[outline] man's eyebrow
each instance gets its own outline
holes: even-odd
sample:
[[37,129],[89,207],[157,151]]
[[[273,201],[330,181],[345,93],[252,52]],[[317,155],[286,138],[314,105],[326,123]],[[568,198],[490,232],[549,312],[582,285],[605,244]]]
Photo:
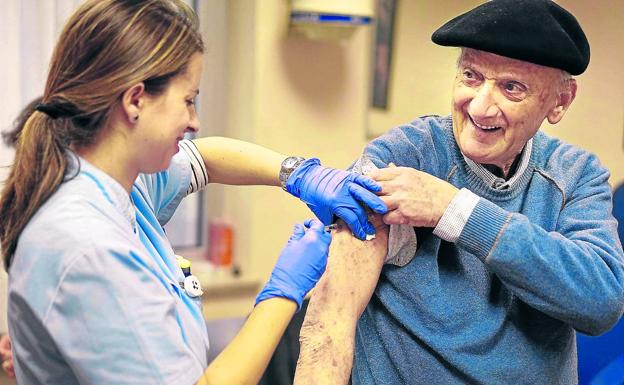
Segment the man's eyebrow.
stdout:
[[[526,74],[523,74],[522,71],[512,71],[510,72],[504,72],[497,74],[496,78],[503,80],[512,80],[520,82],[526,85],[530,80],[526,78]],[[483,74],[483,69],[477,63],[469,61],[465,61],[459,64],[459,68],[465,68],[467,67],[474,71],[478,73]]]

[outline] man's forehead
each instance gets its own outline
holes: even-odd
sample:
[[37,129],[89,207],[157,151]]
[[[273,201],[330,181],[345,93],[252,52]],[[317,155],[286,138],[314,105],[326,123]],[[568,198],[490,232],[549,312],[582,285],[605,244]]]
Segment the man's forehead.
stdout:
[[462,65],[470,65],[478,70],[494,74],[498,77],[515,77],[529,80],[534,78],[549,79],[553,79],[560,71],[560,70],[516,59],[510,58],[489,52],[473,49],[465,49],[462,52],[459,63]]

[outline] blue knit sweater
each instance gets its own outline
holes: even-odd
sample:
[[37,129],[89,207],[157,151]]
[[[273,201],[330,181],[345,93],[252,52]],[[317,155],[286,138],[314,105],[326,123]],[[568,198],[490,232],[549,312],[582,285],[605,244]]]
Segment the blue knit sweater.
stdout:
[[624,256],[617,237],[617,224],[611,213],[611,192],[607,182],[609,174],[594,155],[539,132],[534,138],[529,165],[511,189],[501,191],[489,187],[468,167],[454,139],[451,117],[426,116],[392,130],[369,144],[364,153],[379,167],[386,167],[388,163],[419,169],[449,182],[458,188],[467,188],[481,197],[456,243],[445,242],[431,233],[431,229],[417,228],[418,248],[414,259],[404,267],[385,265],[374,294],[358,325],[353,375],[353,384],[577,384],[575,330],[593,335],[605,332],[617,322],[624,309]]

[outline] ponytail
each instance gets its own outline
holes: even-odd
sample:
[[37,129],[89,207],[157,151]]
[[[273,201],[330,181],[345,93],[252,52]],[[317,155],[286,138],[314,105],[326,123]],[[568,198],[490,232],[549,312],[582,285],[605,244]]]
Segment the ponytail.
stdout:
[[63,29],[54,50],[42,99],[36,100],[21,114],[13,130],[4,136],[5,142],[16,147],[15,160],[0,196],[0,252],[4,255],[5,269],[9,269],[17,247],[19,236],[35,214],[58,188],[65,178],[68,148],[86,148],[97,143],[98,133],[105,129],[112,110],[118,105],[121,95],[134,84],[143,81],[147,93],[155,95],[165,91],[173,77],[182,72],[196,53],[204,52],[203,43],[198,27],[197,15],[182,0],[121,1],[117,0],[86,0],[71,16]]
[[15,159],[8,178],[0,196],[0,243],[3,256],[5,269],[8,271],[17,246],[18,238],[28,222],[38,210],[57,189],[62,183],[67,165],[64,143],[58,137],[59,126],[68,123],[61,120],[55,120],[41,112],[33,110],[32,103],[21,115],[14,129],[5,139],[14,143],[16,147]]

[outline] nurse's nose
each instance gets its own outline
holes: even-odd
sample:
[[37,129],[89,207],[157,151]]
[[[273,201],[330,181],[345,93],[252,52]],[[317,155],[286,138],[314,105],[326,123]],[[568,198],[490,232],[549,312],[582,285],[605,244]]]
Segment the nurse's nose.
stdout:
[[495,83],[492,81],[485,81],[475,92],[474,96],[470,102],[468,112],[473,118],[490,118],[495,116],[498,111],[498,106],[495,99]]
[[199,130],[200,125],[198,115],[194,109],[193,109],[186,131],[188,132],[197,133]]

